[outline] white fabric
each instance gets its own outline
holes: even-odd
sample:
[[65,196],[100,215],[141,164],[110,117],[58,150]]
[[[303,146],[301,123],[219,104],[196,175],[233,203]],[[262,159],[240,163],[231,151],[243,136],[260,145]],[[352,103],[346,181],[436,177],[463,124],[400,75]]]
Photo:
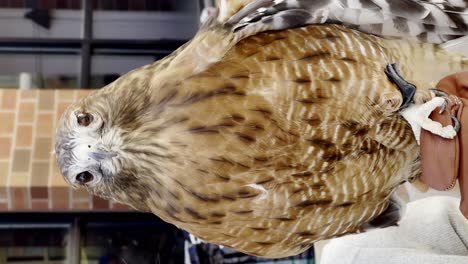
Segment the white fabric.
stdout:
[[426,198],[409,203],[405,215],[397,227],[392,227],[384,229],[378,229],[364,233],[333,239],[324,247],[320,264],[443,264],[468,264],[468,222],[460,212],[458,198],[438,196]]

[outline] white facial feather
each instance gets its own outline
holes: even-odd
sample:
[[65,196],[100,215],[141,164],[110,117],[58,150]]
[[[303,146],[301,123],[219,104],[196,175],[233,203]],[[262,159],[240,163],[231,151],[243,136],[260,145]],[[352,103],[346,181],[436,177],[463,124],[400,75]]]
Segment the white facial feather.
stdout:
[[78,184],[76,177],[79,174],[86,171],[90,172],[93,176],[93,180],[87,183],[87,185],[94,185],[99,183],[103,177],[117,174],[120,169],[120,163],[113,158],[111,158],[100,160],[96,160],[92,157],[92,153],[115,153],[117,155],[120,151],[120,146],[122,145],[121,132],[115,129],[105,130],[102,129],[103,123],[101,118],[97,113],[92,113],[94,120],[87,126],[80,126],[76,121],[76,116],[80,113],[72,113],[70,116],[70,126],[73,131],[70,141],[72,147],[71,151],[73,162],[69,167],[66,177],[69,182],[74,185]]

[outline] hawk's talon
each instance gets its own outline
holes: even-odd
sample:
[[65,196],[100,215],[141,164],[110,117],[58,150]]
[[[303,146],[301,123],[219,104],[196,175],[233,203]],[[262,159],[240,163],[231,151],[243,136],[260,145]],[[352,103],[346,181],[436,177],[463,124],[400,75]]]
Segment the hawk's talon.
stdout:
[[436,88],[433,88],[429,89],[429,90],[434,93],[435,96],[440,97],[448,97],[449,95],[449,94],[442,90]]
[[438,113],[441,114],[442,114],[447,110],[448,104],[448,100],[449,94],[444,91],[434,88],[430,88],[432,89],[428,89],[434,94],[435,97],[440,97],[444,98],[445,101]]
[[441,108],[438,113],[441,114],[442,114],[447,110],[448,104],[448,99],[446,98],[444,98],[444,103],[441,107]]
[[459,120],[454,117],[452,119],[453,125],[449,125],[444,127],[441,123],[434,121],[429,118],[430,114],[438,107],[442,107],[446,99],[441,97],[435,97],[427,102],[423,104],[419,105],[413,104],[408,107],[401,112],[401,114],[410,124],[418,144],[420,139],[421,129],[423,129],[441,137],[449,139],[453,139],[457,134],[457,129],[459,129]]
[[[445,101],[438,113],[438,114],[442,114],[447,110],[449,102],[448,103],[448,98],[450,95],[446,92],[439,89],[433,88],[429,90],[432,92],[433,92],[436,97],[442,97]],[[456,116],[451,116],[453,127],[456,133],[458,134],[459,130],[460,130],[461,126],[460,122]]]
[[457,135],[460,130],[461,126],[460,122],[458,118],[454,116],[451,116],[452,121],[454,129]]
[[438,113],[441,114],[442,114],[447,110],[447,106],[448,104],[446,100],[445,101],[445,102],[442,106]]
[[415,85],[410,83],[403,78],[400,73],[398,67],[398,65],[394,63],[395,64],[390,64],[386,65],[385,69],[385,73],[387,76],[387,78],[397,86],[401,93],[403,98],[403,101],[401,105],[399,110],[401,111],[403,109],[407,108],[410,104],[414,102],[413,99],[414,96],[416,91],[416,87]]

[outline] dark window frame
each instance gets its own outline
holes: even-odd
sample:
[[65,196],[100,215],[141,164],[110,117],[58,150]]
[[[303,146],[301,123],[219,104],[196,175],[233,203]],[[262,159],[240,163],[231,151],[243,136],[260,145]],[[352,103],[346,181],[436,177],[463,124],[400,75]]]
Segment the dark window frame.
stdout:
[[[144,39],[140,40],[130,39],[94,39],[92,30],[93,26],[93,6],[90,0],[82,0],[82,37],[74,39],[66,38],[59,39],[55,38],[51,39],[37,38],[0,38],[0,54],[18,54],[67,55],[71,54],[80,56],[80,67],[78,73],[78,88],[86,89],[90,89],[92,58],[95,55],[126,56],[152,56],[156,60],[165,57],[189,40],[185,39],[176,40],[162,39]],[[205,7],[213,5],[213,0],[199,0],[199,11]]]
[[24,229],[47,228],[61,228],[69,230],[69,235],[67,243],[67,263],[72,264],[81,264],[80,253],[82,238],[86,225],[92,225],[101,224],[105,226],[109,223],[113,225],[124,225],[129,224],[142,226],[151,225],[157,227],[161,230],[171,228],[177,231],[177,227],[163,221],[158,217],[152,214],[131,211],[125,212],[103,212],[72,212],[68,213],[62,212],[49,212],[45,213],[37,212],[12,212],[0,213],[0,229]]

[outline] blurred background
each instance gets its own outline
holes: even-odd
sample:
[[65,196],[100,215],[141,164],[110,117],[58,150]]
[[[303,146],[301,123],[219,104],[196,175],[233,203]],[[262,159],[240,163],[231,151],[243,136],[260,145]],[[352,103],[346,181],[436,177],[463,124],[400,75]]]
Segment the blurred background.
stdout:
[[0,84],[4,87],[20,87],[20,77],[24,77],[24,88],[97,88],[136,67],[147,64],[168,54],[193,36],[197,29],[200,8],[204,1],[148,0],[94,0],[90,1],[76,0],[0,0],[0,52],[2,56],[0,63]]
[[212,2],[207,0],[0,0],[0,264],[13,263],[17,264],[62,263],[80,264],[133,263],[139,264],[152,263],[314,263],[313,249],[293,258],[277,260],[265,260],[247,256],[229,249],[203,243],[185,232],[162,221],[154,215],[139,213],[125,206],[94,197],[83,191],[70,189],[59,174],[52,153],[54,127],[63,110],[72,102],[109,83],[130,70],[157,60],[167,55],[191,38],[198,29],[200,11]]

